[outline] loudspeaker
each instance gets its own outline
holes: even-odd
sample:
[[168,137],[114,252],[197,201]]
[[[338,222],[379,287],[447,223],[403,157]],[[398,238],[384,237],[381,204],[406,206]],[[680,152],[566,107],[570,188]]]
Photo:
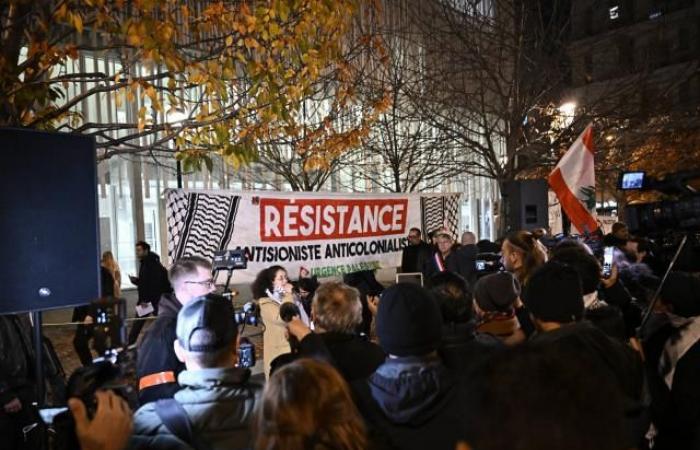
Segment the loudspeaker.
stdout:
[[0,247],[4,251],[0,260],[0,314],[73,306],[89,302],[100,297],[100,257],[96,179],[96,158],[95,141],[92,137],[19,129],[0,129],[0,147],[3,151],[0,166]]
[[538,228],[548,228],[548,185],[546,180],[519,180],[506,183],[503,195],[505,203],[506,221],[507,231],[527,230],[529,231]]

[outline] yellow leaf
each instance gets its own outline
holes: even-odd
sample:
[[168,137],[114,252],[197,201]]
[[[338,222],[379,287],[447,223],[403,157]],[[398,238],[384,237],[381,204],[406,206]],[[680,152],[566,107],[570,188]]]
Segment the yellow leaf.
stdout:
[[234,37],[232,35],[228,35],[230,36],[227,36],[225,42],[227,47],[231,47],[233,45],[234,41]]
[[148,87],[145,92],[148,97],[153,101],[157,101],[157,94],[155,89],[152,85]]
[[61,20],[65,18],[67,13],[68,9],[67,3],[64,2],[55,13],[54,16],[57,20]]
[[73,24],[76,29],[79,33],[83,33],[83,23],[82,18],[79,13],[75,13],[74,15],[73,13]]

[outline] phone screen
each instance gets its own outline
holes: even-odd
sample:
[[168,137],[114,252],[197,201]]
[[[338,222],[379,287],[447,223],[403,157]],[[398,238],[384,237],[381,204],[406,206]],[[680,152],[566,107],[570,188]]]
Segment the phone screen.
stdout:
[[605,247],[604,253],[603,268],[603,277],[608,277],[612,274],[613,257],[614,247]]

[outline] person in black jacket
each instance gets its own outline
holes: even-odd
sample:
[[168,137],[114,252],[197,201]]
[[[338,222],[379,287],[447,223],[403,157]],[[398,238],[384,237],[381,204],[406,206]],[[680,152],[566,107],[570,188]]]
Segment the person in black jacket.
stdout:
[[437,273],[448,271],[459,275],[464,279],[468,281],[475,280],[475,260],[477,248],[471,246],[463,250],[459,245],[455,243],[453,237],[443,231],[436,236],[437,249],[425,263],[424,270],[424,280],[428,280],[425,285],[429,287],[430,279]]
[[176,328],[177,316],[183,305],[187,304],[197,297],[213,292],[215,285],[212,276],[212,267],[209,261],[199,257],[187,257],[176,261],[171,268],[169,274],[170,281],[174,287],[174,294],[165,294],[161,299],[159,316],[148,330],[138,348],[137,367],[137,376],[139,380],[139,402],[143,404],[163,398],[171,398],[179,388],[176,382],[178,374],[185,368],[183,363],[178,360],[173,348],[173,343],[176,338]]
[[27,315],[0,315],[0,435],[3,439],[2,448],[7,450],[41,448],[41,439],[37,435],[38,429],[26,435],[29,439],[25,443],[22,428],[34,424],[43,424],[33,403],[37,400],[36,395],[34,378],[34,352],[31,339],[31,328]]
[[359,410],[367,424],[371,441],[386,443],[386,447],[407,450],[419,449],[454,450],[457,443],[463,438],[461,384],[443,363],[437,352],[442,342],[442,320],[439,306],[428,290],[414,284],[399,283],[384,290],[379,302],[377,316],[377,333],[382,349],[389,355],[385,362],[366,380],[355,382],[352,386]]
[[376,279],[374,270],[364,270],[345,274],[343,277],[343,282],[348,285],[357,289],[360,294],[360,300],[362,304],[362,322],[358,327],[357,331],[368,336],[371,334],[371,328],[373,316],[367,299],[379,296],[385,287]]
[[431,291],[440,308],[443,320],[442,341],[438,352],[446,367],[455,373],[464,376],[484,361],[503,346],[497,338],[491,335],[478,333],[474,313],[472,294],[466,281],[458,275],[450,272],[443,272],[434,276],[431,281],[432,286]]
[[326,282],[317,289],[311,308],[314,333],[299,319],[293,320],[288,326],[289,333],[299,341],[299,352],[294,355],[282,355],[272,362],[271,374],[282,365],[295,359],[303,357],[310,357],[327,361],[336,367],[347,382],[368,378],[385,360],[385,354],[379,346],[369,341],[364,336],[360,336],[355,332],[362,319],[362,307],[358,290],[340,282]]
[[625,416],[629,439],[629,448],[636,448],[643,439],[649,424],[643,413],[642,397],[643,371],[640,355],[632,348],[608,336],[602,331],[586,321],[582,321],[584,314],[584,303],[580,277],[574,268],[556,261],[550,261],[533,273],[523,292],[522,299],[533,318],[537,332],[531,339],[531,343],[548,348],[554,348],[583,361],[590,367],[590,376],[596,378],[608,378],[614,380],[625,402]]
[[[150,302],[153,307],[154,312],[157,316],[158,312],[159,301],[162,295],[172,292],[172,288],[168,280],[168,273],[161,263],[157,254],[150,252],[150,245],[142,240],[136,243],[136,255],[140,262],[138,277],[129,276],[131,282],[137,286],[138,294],[137,304],[142,305]],[[136,342],[139,334],[144,325],[144,321],[135,321],[128,338],[130,345]]]
[[473,232],[467,231],[462,234],[461,241],[461,245],[458,250],[460,254],[460,260],[463,267],[463,273],[462,275],[469,284],[470,288],[473,288],[476,282],[477,275],[476,264],[477,256],[479,252],[479,249],[476,244],[476,236]]
[[462,422],[468,448],[482,450],[622,450],[630,447],[625,444],[623,402],[614,381],[606,377],[594,377],[585,361],[558,349],[525,343],[517,347],[508,348],[491,358],[472,376],[465,393],[464,412]]
[[645,328],[644,344],[649,388],[652,399],[652,417],[657,433],[654,439],[654,449],[664,450],[679,449],[700,449],[700,388],[698,382],[700,378],[700,300],[700,278],[694,274],[678,272],[671,272],[660,294],[660,301],[657,311]]
[[421,239],[422,232],[419,228],[414,227],[409,230],[408,239],[408,245],[402,250],[401,273],[411,273],[422,272],[426,262],[430,257],[432,253],[432,246]]

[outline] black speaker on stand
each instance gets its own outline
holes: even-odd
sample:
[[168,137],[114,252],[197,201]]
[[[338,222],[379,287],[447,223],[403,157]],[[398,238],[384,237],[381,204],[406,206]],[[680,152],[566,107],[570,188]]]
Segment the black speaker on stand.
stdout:
[[4,251],[0,263],[0,315],[31,311],[34,323],[34,343],[37,356],[36,365],[40,401],[43,401],[43,383],[41,341],[41,311],[85,304],[100,297],[100,255],[95,142],[91,137],[61,133],[52,133],[23,129],[2,128],[0,132],[0,144],[3,160],[0,166],[0,246]]
[[522,230],[530,231],[537,228],[546,228],[549,226],[548,209],[548,185],[546,180],[519,180],[506,183],[503,195],[505,203],[506,225],[507,232]]

